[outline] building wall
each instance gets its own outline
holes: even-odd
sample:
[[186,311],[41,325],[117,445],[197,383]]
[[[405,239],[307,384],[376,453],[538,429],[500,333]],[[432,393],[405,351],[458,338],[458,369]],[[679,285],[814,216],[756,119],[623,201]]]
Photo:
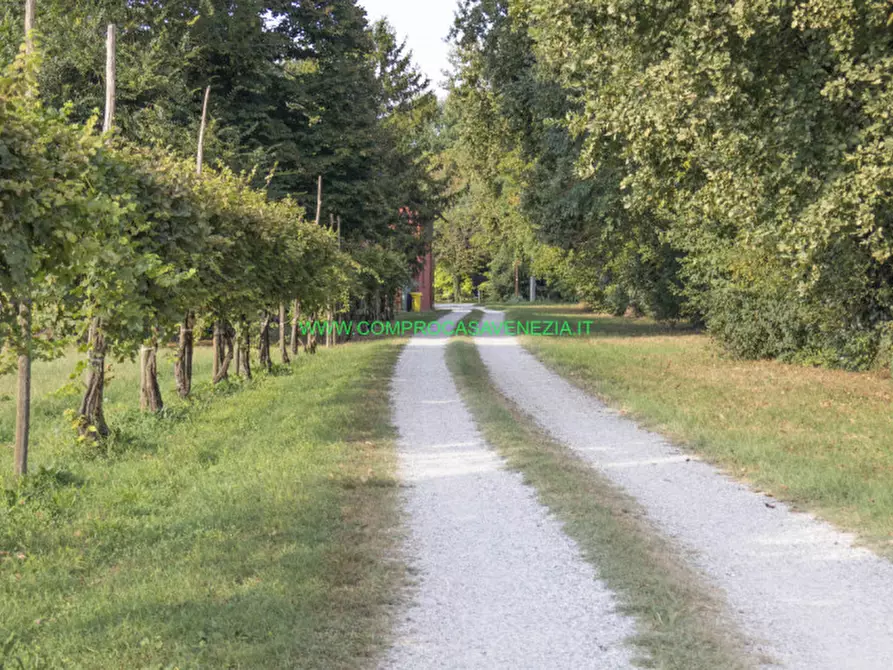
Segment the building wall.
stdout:
[[432,311],[434,308],[434,263],[433,252],[429,251],[424,260],[424,265],[421,271],[416,278],[416,283],[418,287],[418,291],[422,293],[422,311]]

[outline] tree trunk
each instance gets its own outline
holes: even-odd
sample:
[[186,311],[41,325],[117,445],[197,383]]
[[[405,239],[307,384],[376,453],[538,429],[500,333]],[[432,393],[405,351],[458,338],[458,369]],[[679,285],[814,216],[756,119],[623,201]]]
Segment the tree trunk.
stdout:
[[104,417],[104,400],[105,364],[106,344],[100,319],[95,318],[91,323],[88,339],[88,366],[87,387],[79,410],[80,426],[80,432],[82,436],[91,437],[106,437],[110,432]]
[[252,379],[252,375],[250,357],[251,346],[250,329],[250,323],[247,321],[243,321],[241,330],[240,339],[243,351],[241,358],[241,373],[243,373],[248,380]]
[[234,356],[234,347],[229,325],[225,320],[219,320],[215,322],[214,335],[214,360],[213,383],[218,384],[228,378],[229,368]]
[[192,378],[192,370],[194,346],[194,336],[195,316],[191,311],[186,313],[184,320],[180,327],[175,374],[178,393],[183,399],[191,394]]
[[[312,354],[316,354],[317,350],[317,334],[314,326],[311,328],[306,337],[304,347],[305,353]],[[314,324],[318,318],[318,313],[313,313],[310,317],[311,324]]]
[[461,286],[460,279],[459,275],[454,275],[454,302],[458,304],[461,302],[461,294],[460,296]]
[[148,345],[144,345],[140,351],[140,404],[141,410],[153,413],[159,413],[163,408],[163,404],[157,374],[157,340]]
[[20,348],[18,356],[18,375],[17,408],[15,430],[14,459],[14,475],[19,476],[27,475],[28,448],[29,444],[30,424],[31,386],[31,353],[32,341],[31,326],[32,318],[30,301],[23,301],[19,306],[19,323],[21,339]]
[[242,365],[242,359],[244,355],[241,335],[238,332],[235,338],[235,354],[234,358],[235,368],[235,374],[237,377],[241,377]]
[[285,303],[280,303],[279,312],[279,342],[281,361],[283,365],[289,365],[291,361],[290,360],[288,350],[288,344],[286,334],[286,330],[287,316]]
[[271,318],[269,314],[265,312],[261,321],[259,344],[259,364],[269,372],[272,370],[272,361],[270,353],[270,344],[269,329]]
[[223,358],[223,339],[222,324],[220,320],[216,320],[214,324],[213,337],[213,355],[212,378],[216,380],[218,378]]
[[294,310],[292,323],[291,344],[291,352],[294,357],[298,355],[299,335],[300,313],[301,309],[299,300],[294,300]]

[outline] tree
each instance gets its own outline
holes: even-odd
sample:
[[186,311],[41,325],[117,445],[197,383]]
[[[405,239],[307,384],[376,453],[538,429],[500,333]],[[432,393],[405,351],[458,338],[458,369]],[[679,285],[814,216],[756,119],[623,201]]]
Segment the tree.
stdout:
[[[36,83],[37,63],[36,57],[23,55],[7,68],[0,82],[0,148],[3,158],[0,168],[0,190],[5,195],[0,201],[0,340],[5,343],[2,369],[12,364],[11,358],[19,359],[21,387],[16,462],[17,474],[25,474],[27,467],[28,379],[31,357],[50,357],[64,347],[66,328],[72,320],[71,302],[76,293],[76,279],[82,268],[85,248],[98,228],[95,214],[108,205],[103,198],[93,198],[89,190],[91,157],[98,149],[98,141],[88,131],[69,125],[64,115],[45,108],[40,101]],[[52,337],[35,337],[35,333],[52,333]]]

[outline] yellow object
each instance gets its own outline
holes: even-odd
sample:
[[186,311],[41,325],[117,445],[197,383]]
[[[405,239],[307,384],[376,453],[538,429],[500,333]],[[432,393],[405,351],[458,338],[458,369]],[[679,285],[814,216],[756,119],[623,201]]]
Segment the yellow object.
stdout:
[[412,305],[414,313],[423,311],[421,305],[423,293],[417,292],[410,293],[412,300]]

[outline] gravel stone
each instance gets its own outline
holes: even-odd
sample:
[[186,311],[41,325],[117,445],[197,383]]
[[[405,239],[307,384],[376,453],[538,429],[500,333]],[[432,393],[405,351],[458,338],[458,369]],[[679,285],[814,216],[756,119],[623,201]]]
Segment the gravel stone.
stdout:
[[[409,526],[406,550],[417,583],[384,668],[418,670],[430,668],[543,669],[629,669],[631,654],[624,641],[635,632],[632,620],[616,611],[616,600],[581,554],[518,474],[507,471],[498,455],[484,443],[459,395],[445,362],[446,338],[418,336],[409,343],[399,360],[392,389],[394,420],[399,432],[400,475],[405,485],[403,498]],[[461,313],[444,317],[441,321],[459,321]]]

